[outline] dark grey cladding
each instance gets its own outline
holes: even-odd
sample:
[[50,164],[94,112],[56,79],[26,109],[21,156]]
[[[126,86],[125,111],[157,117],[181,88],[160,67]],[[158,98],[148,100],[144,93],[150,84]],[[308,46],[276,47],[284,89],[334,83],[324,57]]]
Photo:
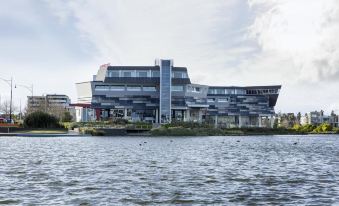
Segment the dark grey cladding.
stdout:
[[133,77],[106,77],[104,83],[122,83],[127,84],[131,83],[140,84],[159,84],[160,82],[160,78],[158,77],[141,77],[137,78]]

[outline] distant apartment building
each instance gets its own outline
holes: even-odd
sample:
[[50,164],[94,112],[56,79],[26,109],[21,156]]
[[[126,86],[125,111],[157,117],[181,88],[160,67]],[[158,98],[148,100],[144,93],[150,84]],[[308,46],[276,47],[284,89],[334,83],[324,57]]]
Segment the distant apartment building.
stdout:
[[[164,124],[175,121],[194,122],[207,122],[222,127],[272,127],[275,112],[274,108],[276,104],[281,87],[280,85],[272,86],[248,86],[244,87],[232,86],[212,86],[196,84],[191,83],[186,67],[175,67],[172,60],[156,60],[155,66],[115,66],[105,65],[101,66],[92,81],[77,83],[78,103],[87,105],[79,113],[79,117],[83,115],[87,117],[90,112],[93,116],[89,119],[104,120],[118,118],[122,118],[134,121],[141,121]],[[86,108],[86,114],[83,113]],[[81,121],[81,117],[77,120]]]
[[324,112],[322,111],[315,111],[307,113],[305,116],[304,115],[301,119],[301,124],[303,125],[307,124],[318,125],[325,123],[327,123],[331,125],[333,127],[339,127],[339,123],[338,122],[339,116],[335,114],[328,115],[324,115]]
[[41,111],[47,110],[52,107],[54,108],[58,107],[59,108],[67,108],[70,104],[70,99],[67,95],[51,94],[46,94],[48,95],[38,96],[28,96],[27,105],[29,109],[34,110],[43,110]]

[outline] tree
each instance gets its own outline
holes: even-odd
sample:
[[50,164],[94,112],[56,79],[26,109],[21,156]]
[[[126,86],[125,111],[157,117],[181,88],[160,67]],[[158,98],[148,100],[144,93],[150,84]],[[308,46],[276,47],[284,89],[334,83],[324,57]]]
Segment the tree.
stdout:
[[320,133],[323,132],[328,132],[333,130],[331,129],[333,129],[331,125],[327,123],[324,123],[318,126],[318,127],[314,129],[314,132]]
[[305,113],[306,124],[307,123],[308,125],[310,121],[308,113]]
[[301,119],[301,113],[299,111],[297,114],[297,120],[300,125]]
[[28,128],[60,128],[59,120],[54,116],[47,113],[41,111],[37,111],[27,115],[24,120],[24,126]]
[[59,119],[62,119],[66,111],[67,113],[67,110],[62,106],[58,105],[54,105],[50,104],[51,105],[48,105],[46,112],[52,115],[53,115]]
[[276,128],[274,129],[278,128],[278,124],[279,126],[278,122],[279,124],[278,119],[279,118],[275,118],[274,121],[273,128]]
[[[9,116],[10,112],[10,101],[8,100],[6,100],[2,102],[0,106],[0,113],[4,114],[5,116]],[[18,108],[15,106],[14,105],[12,101],[12,116],[14,112],[17,112]]]
[[334,110],[331,111],[331,116],[337,116]]
[[63,122],[71,122],[73,118],[69,111],[68,111],[64,112],[64,113],[61,120]]

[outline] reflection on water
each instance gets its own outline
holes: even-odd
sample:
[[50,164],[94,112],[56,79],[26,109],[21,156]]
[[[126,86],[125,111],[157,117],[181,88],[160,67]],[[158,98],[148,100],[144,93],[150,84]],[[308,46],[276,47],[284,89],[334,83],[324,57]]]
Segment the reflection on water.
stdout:
[[252,137],[210,137],[178,138],[163,137],[159,138],[133,137],[63,137],[47,138],[13,137],[0,137],[0,204],[83,205],[190,205],[265,205],[269,204],[300,205],[324,205],[339,204],[339,136],[254,136]]

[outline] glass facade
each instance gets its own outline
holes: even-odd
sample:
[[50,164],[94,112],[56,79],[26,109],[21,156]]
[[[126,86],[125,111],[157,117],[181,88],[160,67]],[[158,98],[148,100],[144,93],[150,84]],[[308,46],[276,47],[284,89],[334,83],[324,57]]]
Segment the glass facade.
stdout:
[[161,60],[160,67],[160,123],[167,123],[171,121],[171,82],[172,78],[171,77],[172,71],[171,64],[171,60]]

